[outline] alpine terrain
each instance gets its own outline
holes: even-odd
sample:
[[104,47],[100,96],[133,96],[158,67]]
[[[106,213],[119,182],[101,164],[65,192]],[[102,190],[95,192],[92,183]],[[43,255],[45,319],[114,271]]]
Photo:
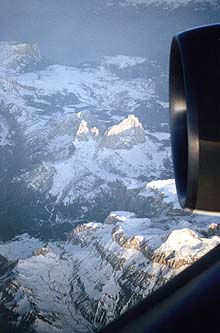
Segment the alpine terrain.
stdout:
[[[0,42],[0,241],[0,330],[6,332],[65,332],[93,332],[105,326],[220,243],[220,222],[218,218],[194,215],[181,210],[177,201],[172,166],[169,137],[168,112],[168,68],[164,61],[139,53],[135,55],[120,52],[107,54],[72,65],[57,64],[49,58],[42,55],[37,43],[11,40]],[[98,9],[102,12],[137,14],[152,12],[180,17],[181,11],[193,13],[209,13],[219,5],[214,1],[161,1],[127,0],[122,2],[104,1]]]

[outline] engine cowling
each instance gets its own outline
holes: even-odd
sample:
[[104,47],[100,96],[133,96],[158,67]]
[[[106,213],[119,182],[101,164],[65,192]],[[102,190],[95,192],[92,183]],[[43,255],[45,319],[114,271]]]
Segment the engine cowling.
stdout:
[[186,31],[175,36],[171,44],[170,59],[169,90],[171,144],[175,179],[178,197],[181,207],[193,211],[220,212],[220,23],[215,25],[205,26]]

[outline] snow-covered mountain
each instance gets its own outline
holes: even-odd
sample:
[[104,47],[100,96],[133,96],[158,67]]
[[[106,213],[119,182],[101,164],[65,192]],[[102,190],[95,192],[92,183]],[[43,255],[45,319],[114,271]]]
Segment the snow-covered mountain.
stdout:
[[[95,65],[86,64],[77,68],[54,65],[46,65],[37,47],[4,42],[0,47],[4,51],[2,58],[9,59],[5,66],[3,61],[0,81],[1,115],[1,127],[4,128],[0,145],[12,145],[12,156],[19,148],[22,153],[21,166],[8,181],[12,187],[20,186],[25,197],[27,192],[39,198],[34,203],[46,218],[31,216],[39,225],[45,220],[52,224],[65,221],[68,215],[68,224],[71,220],[90,219],[98,211],[102,219],[113,209],[121,209],[123,203],[123,209],[132,209],[135,205],[134,201],[130,208],[126,200],[125,191],[129,191],[131,196],[144,186],[143,181],[145,181],[171,176],[170,159],[170,152],[167,144],[169,137],[168,133],[152,132],[141,123],[141,119],[145,120],[145,114],[153,104],[156,110],[163,110],[164,114],[167,104],[157,97],[157,83],[147,71],[153,67],[157,71],[157,66],[143,58],[126,56],[106,57]],[[139,66],[146,71],[141,77],[133,78],[133,72],[129,76],[129,71]],[[21,63],[29,63],[27,71],[20,71]],[[8,63],[16,64],[12,71],[7,69]],[[164,123],[158,123],[158,130],[163,130]],[[102,204],[108,200],[108,207]],[[36,59],[40,60],[36,69]],[[14,142],[9,140],[14,135]],[[123,75],[127,67],[128,73]]]
[[33,70],[33,66],[39,65],[43,60],[40,54],[39,47],[35,44],[29,44],[21,43],[14,41],[7,42],[0,42],[0,73],[3,72],[6,76],[9,73],[15,74],[15,73],[27,71],[30,65]]
[[[37,45],[14,42],[1,42],[0,47],[0,199],[1,206],[0,217],[0,322],[21,331],[50,332],[91,332],[107,324],[203,255],[220,242],[219,233],[219,221],[214,217],[192,216],[181,211],[177,201],[170,154],[167,111],[168,106],[166,94],[167,74],[158,63],[141,56],[116,55],[103,57],[95,62],[88,62],[75,67],[53,64],[43,58]],[[143,5],[144,1],[129,1],[120,1],[120,8],[132,4]],[[174,6],[174,1],[164,3]]]
[[[4,309],[17,319],[17,326],[25,324],[29,330],[34,329],[38,332],[91,332],[102,327],[119,316],[143,298],[198,259],[215,246],[220,243],[219,228],[214,224],[209,225],[202,220],[194,224],[185,217],[177,219],[162,220],[145,218],[137,218],[133,212],[116,211],[110,213],[103,223],[92,222],[75,227],[69,235],[67,241],[42,243],[26,235],[4,244],[0,244],[0,250],[8,259],[1,258],[5,262],[14,262],[18,259],[17,264],[10,267],[10,278],[5,283],[7,287],[3,289],[0,300],[0,304],[4,304]],[[166,196],[163,200],[168,200]]]
[[57,203],[61,202],[67,205],[72,203],[76,200],[88,202],[91,208],[92,203],[88,200],[94,200],[95,196],[105,192],[111,192],[111,188],[117,181],[125,186],[136,183],[137,188],[143,185],[139,178],[145,176],[147,180],[150,173],[151,177],[159,177],[161,172],[165,171],[164,161],[169,158],[169,151],[163,147],[163,143],[159,142],[156,137],[147,135],[138,119],[135,116],[131,115],[120,123],[106,130],[103,136],[99,135],[99,131],[97,127],[89,128],[85,120],[80,121],[75,136],[73,127],[71,135],[66,134],[53,136],[49,142],[49,146],[45,152],[47,155],[42,157],[43,161],[29,171],[18,177],[15,181],[24,181],[27,185],[35,190],[51,194],[55,199]]
[[130,149],[134,146],[145,142],[146,140],[144,129],[138,118],[133,115],[129,115],[128,118],[127,118],[118,124],[113,126],[106,131],[104,137],[103,141],[102,143],[104,147],[114,149],[112,150],[125,149]]

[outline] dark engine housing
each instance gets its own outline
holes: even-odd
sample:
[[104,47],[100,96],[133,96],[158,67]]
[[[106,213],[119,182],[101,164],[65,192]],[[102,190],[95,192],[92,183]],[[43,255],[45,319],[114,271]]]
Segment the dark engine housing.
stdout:
[[170,109],[170,123],[171,141],[175,179],[178,197],[181,207],[187,209],[194,211],[220,212],[220,24],[201,27],[181,33],[174,37],[171,45],[170,62],[170,78],[169,87]]

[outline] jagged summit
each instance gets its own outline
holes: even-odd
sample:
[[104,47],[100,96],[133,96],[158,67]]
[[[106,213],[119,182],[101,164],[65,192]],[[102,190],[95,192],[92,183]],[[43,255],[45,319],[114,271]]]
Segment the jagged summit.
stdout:
[[82,122],[80,124],[76,134],[76,138],[81,141],[83,141],[88,140],[88,139],[90,135],[89,126],[88,128],[88,123],[84,120],[82,120]]
[[14,41],[7,41],[3,42],[0,42],[0,72],[10,72],[14,73],[19,72],[23,72],[29,67],[35,65],[35,66],[42,61],[42,58],[37,44],[33,44],[21,43]]
[[87,121],[83,120],[82,120],[78,128],[76,135],[76,139],[78,139],[80,141],[86,141],[90,139],[91,138],[97,138],[99,135],[99,131],[97,127],[90,128],[88,125]]
[[124,131],[125,130],[132,128],[143,128],[143,127],[138,118],[132,114],[130,115],[128,115],[128,117],[122,121],[117,125],[114,126],[107,130],[106,134],[107,136],[112,135],[118,134]]
[[104,147],[114,149],[130,149],[135,145],[142,143],[144,143],[146,140],[144,128],[138,118],[132,114],[118,124],[113,126],[106,131],[104,136],[103,143],[102,143]]

